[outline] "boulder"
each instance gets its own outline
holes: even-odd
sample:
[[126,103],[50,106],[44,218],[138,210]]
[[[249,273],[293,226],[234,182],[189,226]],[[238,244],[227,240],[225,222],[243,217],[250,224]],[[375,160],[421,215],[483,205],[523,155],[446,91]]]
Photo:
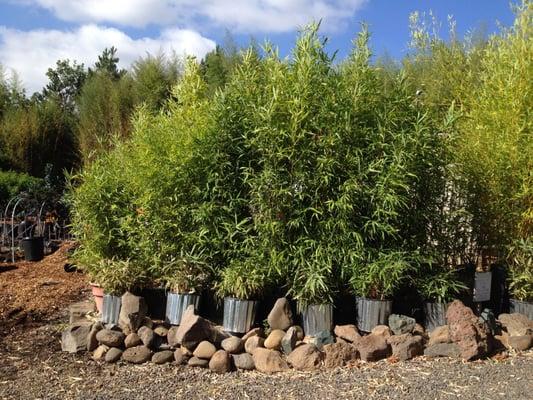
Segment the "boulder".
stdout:
[[166,351],[162,351],[154,353],[151,359],[151,361],[155,364],[162,364],[169,363],[173,361],[174,361],[174,354],[173,352],[169,350],[164,350]]
[[328,344],[323,347],[323,351],[325,355],[324,364],[326,368],[333,368],[342,367],[349,363],[358,358],[358,352],[354,345],[347,343],[335,343],[331,344]]
[[334,330],[334,334],[339,338],[351,343],[357,342],[357,341],[361,336],[356,326],[352,324],[348,324],[350,325],[339,325],[335,326]]
[[127,335],[124,341],[124,344],[126,348],[129,348],[137,346],[142,344],[142,340],[140,338],[137,333],[129,333],[131,334]]
[[533,334],[533,321],[529,320],[525,315],[517,313],[511,314],[499,314],[498,320],[502,326],[503,329],[508,332],[510,336],[523,336]]
[[459,358],[461,354],[461,350],[456,343],[440,343],[427,346],[424,351],[424,355],[430,357],[444,357]]
[[61,344],[62,351],[73,353],[81,352],[86,350],[88,346],[88,337],[91,330],[91,325],[85,324],[75,324],[70,326],[62,333]]
[[235,336],[231,336],[231,337],[225,339],[221,342],[221,346],[224,350],[228,352],[228,353],[235,354],[242,352],[242,351],[244,347],[243,342],[239,337]]
[[300,346],[299,346],[292,352],[287,356],[287,360],[289,364],[298,370],[307,370],[305,371],[315,370],[319,368],[323,360],[323,355],[317,347],[313,344],[305,344]]
[[282,330],[286,330],[291,326],[293,322],[292,317],[292,313],[289,301],[285,297],[277,299],[275,303],[267,318],[268,323],[271,329],[275,330],[277,329]]
[[491,335],[485,324],[476,317],[471,309],[467,307],[459,300],[455,300],[448,307],[446,314],[450,335],[451,341],[457,344],[461,351],[461,357],[465,360],[469,360],[483,356],[489,352],[489,342]]
[[192,355],[198,358],[210,360],[217,350],[215,346],[211,343],[208,341],[203,341],[198,344]]
[[147,306],[144,297],[136,296],[129,292],[127,292],[122,295],[121,302],[121,307],[119,317],[119,324],[123,329],[128,328],[128,332],[135,332],[142,326],[145,320],[147,312]]
[[247,353],[244,353],[240,354],[232,354],[233,362],[236,368],[244,370],[251,370],[255,369],[255,366],[252,355],[251,355]]
[[72,324],[88,322],[89,320],[87,317],[95,311],[95,303],[92,301],[84,301],[78,302],[73,304],[69,306],[69,323]]
[[103,325],[100,323],[95,323],[91,328],[87,338],[87,351],[91,352],[95,350],[98,346],[98,341],[96,337],[96,336],[99,331],[103,329]]
[[389,345],[386,340],[386,338],[379,334],[372,333],[362,337],[357,343],[357,349],[360,355],[361,360],[368,361],[377,361],[381,359],[386,358],[391,355],[391,350]]
[[295,326],[289,328],[283,337],[281,341],[281,346],[283,353],[287,355],[289,354],[295,349],[297,340],[298,340],[298,331]]
[[99,343],[105,345],[109,347],[120,347],[124,344],[125,335],[121,332],[113,330],[107,329],[102,329],[96,334],[96,338]]
[[123,351],[117,348],[110,348],[105,355],[105,362],[110,363],[114,363],[118,361],[121,357],[123,353]]
[[262,329],[258,327],[252,329],[244,335],[243,335],[241,339],[243,342],[244,343],[250,338],[254,336],[257,336],[264,337],[264,334]]
[[193,357],[189,359],[187,363],[189,366],[194,367],[207,368],[209,364],[209,360],[197,358],[198,357]]
[[157,325],[153,330],[154,334],[160,337],[166,337],[168,333],[168,328],[163,325]]
[[131,363],[137,364],[141,364],[146,362],[150,360],[152,354],[150,349],[144,346],[137,346],[126,349],[121,356],[123,360]]
[[416,319],[403,315],[397,314],[393,314],[389,316],[388,321],[389,327],[395,335],[400,335],[408,333],[412,333],[415,327],[416,323]]
[[232,361],[229,353],[224,350],[217,350],[211,358],[209,362],[209,369],[216,373],[226,373],[232,371]]
[[110,348],[106,345],[104,345],[102,344],[97,347],[93,353],[92,358],[93,360],[98,361],[103,359]]
[[387,339],[387,341],[390,345],[392,349],[392,356],[400,360],[401,361],[405,361],[414,358],[415,356],[422,355],[424,351],[424,341],[422,337],[418,335],[412,335],[408,333],[400,335],[394,335]]
[[141,326],[138,330],[137,334],[144,346],[151,348],[155,347],[155,342],[156,336],[153,330],[150,328],[146,326]]
[[285,335],[285,333],[283,330],[275,329],[268,336],[264,342],[264,347],[270,349],[278,350],[281,348],[281,344],[282,340]]
[[180,365],[185,364],[188,358],[188,357],[183,354],[180,349],[178,349],[174,351],[174,360],[177,365]]
[[253,354],[254,350],[258,348],[262,348],[264,344],[265,339],[259,336],[251,336],[245,343],[245,351],[250,354]]
[[509,339],[509,346],[514,349],[517,350],[521,351],[525,351],[532,347],[533,345],[533,334],[528,334],[530,335],[514,336],[510,336]]
[[449,343],[451,342],[448,324],[443,326],[440,326],[435,328],[434,330],[430,332],[428,345],[432,345],[442,343]]
[[289,368],[286,361],[282,359],[281,355],[278,351],[266,349],[261,347],[257,347],[254,351],[252,355],[254,364],[257,370],[261,372],[268,373],[281,372]]
[[380,336],[385,339],[386,339],[391,336],[392,336],[392,332],[390,328],[388,326],[384,325],[378,325],[372,329],[371,333],[375,335],[376,336]]
[[315,336],[310,338],[310,339],[308,343],[313,344],[320,350],[322,349],[324,345],[328,344],[335,343],[335,339],[331,333],[331,332],[326,330],[320,332]]

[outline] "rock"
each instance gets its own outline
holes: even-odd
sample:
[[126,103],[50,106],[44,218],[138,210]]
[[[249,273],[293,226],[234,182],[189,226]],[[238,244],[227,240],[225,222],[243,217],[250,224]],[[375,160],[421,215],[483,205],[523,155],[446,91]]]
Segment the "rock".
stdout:
[[415,327],[416,323],[416,319],[403,315],[397,314],[393,314],[389,316],[388,323],[389,327],[395,335],[400,335],[408,333],[412,333]]
[[412,333],[414,334],[412,335],[418,335],[424,337],[426,340],[427,338],[427,334],[424,328],[421,324],[417,323],[416,323]]
[[332,344],[328,344],[323,347],[323,351],[325,355],[324,362],[326,368],[335,368],[344,366],[350,362],[358,358],[358,352],[356,348],[351,344],[347,343],[334,343]]
[[509,349],[510,347],[509,340],[509,336],[507,332],[503,330],[501,335],[495,335],[493,338],[493,349],[496,350],[502,350]]
[[153,321],[148,317],[146,317],[143,319],[142,326],[145,326],[151,329],[153,329]]
[[91,328],[91,329],[87,337],[87,351],[91,352],[95,350],[98,346],[98,341],[96,337],[97,333],[101,330],[103,329],[103,325],[100,323],[95,323]]
[[239,337],[235,336],[231,336],[231,337],[224,339],[221,343],[221,348],[225,350],[229,353],[234,354],[241,353],[244,347],[243,342]]
[[335,326],[334,330],[334,334],[338,337],[345,340],[346,341],[352,343],[357,342],[357,341],[361,336],[356,326],[352,324],[348,324],[350,325],[339,325]]
[[69,323],[72,324],[88,322],[87,316],[95,312],[95,303],[92,301],[84,301],[78,302],[73,304],[69,306]]
[[73,353],[81,352],[86,350],[88,346],[88,337],[91,330],[91,326],[86,324],[77,324],[69,326],[62,334],[61,345],[62,351]]
[[252,355],[251,355],[247,353],[244,353],[240,354],[232,354],[233,362],[236,368],[244,370],[251,370],[255,369],[255,366]]
[[243,342],[244,343],[250,338],[256,336],[264,337],[264,334],[262,329],[258,327],[259,328],[254,328],[244,335],[243,335],[241,339]]
[[266,373],[271,373],[280,372],[289,368],[285,360],[282,359],[281,355],[278,351],[266,349],[261,347],[257,347],[254,351],[252,355],[253,361],[255,366],[258,371]]
[[136,346],[127,349],[123,352],[122,357],[123,360],[131,363],[138,364],[145,363],[151,359],[151,353],[150,349],[144,346]]
[[386,339],[391,336],[392,336],[392,332],[388,326],[384,325],[378,325],[370,332],[376,336],[380,336],[385,339]]
[[292,318],[292,313],[290,305],[288,300],[285,297],[277,299],[275,303],[267,318],[268,324],[272,330],[285,330],[289,328],[293,323]]
[[360,355],[361,360],[368,361],[377,361],[381,359],[386,358],[391,355],[391,350],[389,345],[386,340],[381,334],[376,334],[372,333],[362,337],[357,343],[357,349]]
[[124,344],[126,348],[129,348],[141,345],[142,344],[142,340],[140,338],[137,333],[129,333],[131,334],[127,335],[124,341]]
[[162,364],[169,363],[173,361],[174,361],[174,353],[169,350],[165,350],[167,351],[162,351],[154,353],[151,359],[151,361],[155,364]]
[[105,362],[110,363],[114,363],[118,361],[121,357],[123,353],[121,349],[115,348],[110,348],[105,355]]
[[161,325],[157,325],[153,330],[154,334],[155,334],[160,337],[166,337],[168,333],[168,330],[165,326]]
[[209,369],[214,372],[219,373],[226,373],[232,371],[232,361],[229,353],[224,350],[217,350],[211,358],[209,362]]
[[193,357],[189,359],[187,363],[189,366],[194,367],[207,368],[209,364],[209,360],[197,358],[198,357]]
[[281,341],[281,346],[283,353],[287,355],[291,353],[294,349],[296,347],[296,343],[298,339],[298,331],[294,325],[287,330]]
[[141,326],[138,331],[137,334],[144,345],[145,346],[149,348],[153,348],[155,343],[155,339],[156,339],[154,331],[152,329],[145,326]]
[[188,357],[183,354],[180,349],[176,349],[174,352],[174,360],[177,365],[180,365],[185,364],[188,358]]
[[448,324],[450,334],[450,338],[452,342],[456,343],[461,350],[461,357],[465,360],[469,360],[480,357],[488,353],[489,349],[489,342],[491,335],[484,323],[480,322],[471,309],[467,307],[459,300],[455,300],[449,306],[446,313],[446,317]]
[[523,336],[533,334],[533,321],[530,321],[525,315],[517,313],[511,314],[499,314],[498,320],[504,329],[508,332],[510,336]]
[[440,326],[435,328],[434,330],[430,332],[428,345],[432,345],[440,343],[451,343],[448,325],[443,325],[445,326]]
[[246,340],[245,345],[245,351],[250,354],[253,354],[254,350],[258,348],[262,348],[264,344],[265,339],[259,336],[253,336]]
[[533,343],[533,335],[529,334],[530,335],[514,336],[510,336],[509,339],[509,346],[514,349],[517,350],[521,351],[525,351],[532,347]]
[[424,355],[430,357],[444,357],[459,358],[461,354],[460,348],[454,343],[440,343],[432,345],[425,348]]
[[285,336],[285,332],[283,330],[275,329],[268,336],[264,342],[264,347],[270,349],[279,350],[281,347],[281,342],[284,336]]
[[210,360],[217,350],[215,346],[211,343],[207,341],[203,341],[198,344],[192,355],[198,358]]
[[301,341],[304,339],[305,335],[304,331],[302,327],[298,325],[293,325],[292,328],[294,328],[296,330],[297,334],[297,340]]
[[305,344],[298,347],[292,352],[288,355],[287,359],[288,363],[298,370],[304,370],[309,371],[318,369],[323,359],[323,354],[319,350],[314,344]]
[[322,331],[317,334],[316,336],[311,339],[309,343],[314,345],[320,350],[322,349],[324,345],[328,344],[335,343],[335,339],[331,333],[332,332],[325,330],[327,331]]
[[122,332],[114,331],[116,330],[102,329],[96,334],[96,338],[100,344],[108,345],[106,346],[111,347],[121,347],[124,342],[125,336]]
[[103,345],[99,345],[93,353],[92,359],[96,361],[98,361],[104,359],[105,356],[109,349],[110,349],[109,346],[105,345],[101,344]]
[[413,358],[419,355],[422,355],[424,351],[424,341],[422,337],[418,335],[413,335],[406,333],[407,334],[394,335],[387,339],[387,342],[391,345],[392,351],[392,356],[395,357],[401,361],[405,361]]
[[147,312],[147,305],[143,297],[136,296],[129,292],[125,292],[121,298],[121,307],[119,317],[119,326],[129,328],[129,332],[135,332],[142,326],[145,320]]
[[178,327],[172,327],[168,332],[167,336],[168,342],[171,346],[176,347],[179,345],[189,348],[193,348],[199,343],[204,340],[214,343],[218,345],[223,340],[230,336],[222,331],[209,321],[199,316],[194,314],[194,305],[190,305],[185,312]]
[[157,336],[156,337],[160,339],[155,341],[159,343],[157,343],[156,349],[159,351],[174,350],[168,343],[164,341],[164,338]]
[[180,347],[180,350],[184,356],[188,357],[192,357],[193,353],[190,349],[188,349],[185,347]]

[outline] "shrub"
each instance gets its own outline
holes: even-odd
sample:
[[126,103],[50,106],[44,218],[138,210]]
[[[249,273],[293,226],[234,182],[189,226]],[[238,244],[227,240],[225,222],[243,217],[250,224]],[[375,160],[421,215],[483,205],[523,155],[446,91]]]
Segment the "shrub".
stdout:
[[0,205],[2,208],[6,206],[10,199],[24,192],[32,191],[39,186],[44,184],[44,181],[40,179],[24,173],[19,173],[12,171],[0,171]]

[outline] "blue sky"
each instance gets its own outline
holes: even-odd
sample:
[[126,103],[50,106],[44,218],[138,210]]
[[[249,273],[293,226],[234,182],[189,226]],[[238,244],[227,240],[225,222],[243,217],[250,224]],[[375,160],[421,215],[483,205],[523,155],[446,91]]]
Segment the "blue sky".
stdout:
[[17,71],[21,80],[30,93],[41,88],[46,80],[43,73],[60,58],[70,58],[91,65],[103,48],[116,45],[123,67],[128,67],[132,61],[148,52],[155,53],[159,51],[194,54],[201,57],[218,43],[222,43],[228,30],[238,43],[245,45],[253,37],[259,42],[268,39],[279,47],[282,55],[288,55],[294,42],[297,28],[312,20],[322,19],[322,32],[330,38],[330,50],[339,50],[339,57],[345,56],[350,49],[352,39],[363,21],[368,23],[372,34],[372,45],[375,55],[386,53],[398,59],[407,53],[409,38],[409,16],[413,11],[432,12],[442,23],[441,34],[446,37],[448,15],[452,15],[456,21],[459,35],[481,26],[488,34],[498,31],[497,21],[506,26],[512,25],[513,15],[508,0],[235,0],[229,1],[209,0],[0,0],[0,62],[5,69]]

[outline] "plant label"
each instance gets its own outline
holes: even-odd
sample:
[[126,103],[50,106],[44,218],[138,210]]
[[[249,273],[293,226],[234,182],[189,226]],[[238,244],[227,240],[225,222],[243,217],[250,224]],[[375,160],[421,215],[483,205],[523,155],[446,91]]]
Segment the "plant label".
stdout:
[[482,302],[490,300],[491,291],[491,287],[492,273],[490,272],[479,272],[481,273],[475,272],[475,281],[473,297],[473,302]]

